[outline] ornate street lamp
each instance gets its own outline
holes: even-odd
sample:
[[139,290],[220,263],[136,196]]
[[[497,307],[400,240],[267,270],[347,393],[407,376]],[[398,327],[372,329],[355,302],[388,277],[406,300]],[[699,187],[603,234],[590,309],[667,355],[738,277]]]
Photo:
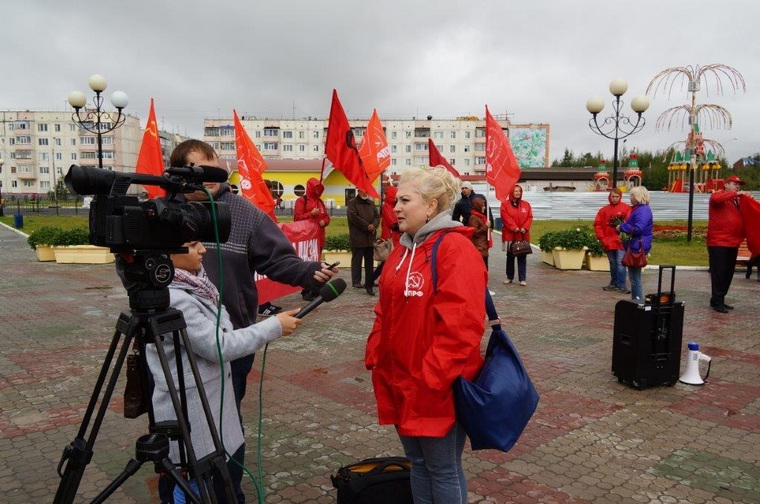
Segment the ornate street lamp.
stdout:
[[586,104],[586,108],[593,115],[589,122],[589,126],[593,132],[610,139],[614,139],[614,148],[612,179],[611,189],[617,186],[618,152],[618,142],[639,131],[643,128],[646,122],[642,115],[649,106],[649,98],[643,95],[638,95],[631,100],[631,108],[638,114],[635,124],[626,116],[621,114],[621,108],[623,104],[621,97],[627,90],[628,84],[624,79],[618,78],[611,81],[609,88],[615,99],[612,103],[614,109],[614,113],[599,123],[597,117],[604,107],[604,102],[601,97],[595,96],[589,99]]
[[[129,99],[126,93],[119,91],[112,93],[110,100],[119,113],[114,119],[112,112],[107,112],[102,109],[104,98],[101,93],[106,89],[107,85],[105,78],[98,74],[93,74],[88,81],[89,87],[96,93],[93,99],[94,109],[85,108],[87,100],[83,92],[73,91],[68,95],[68,102],[76,110],[72,115],[72,121],[84,130],[97,134],[97,144],[99,168],[103,168],[102,134],[110,132],[121,126],[127,120],[123,110],[128,104]],[[110,124],[110,126],[104,126],[104,122]]]
[[[0,177],[0,217],[4,217],[4,206],[2,198],[2,177]],[[0,174],[2,174],[2,168],[4,164],[4,159],[0,158]]]

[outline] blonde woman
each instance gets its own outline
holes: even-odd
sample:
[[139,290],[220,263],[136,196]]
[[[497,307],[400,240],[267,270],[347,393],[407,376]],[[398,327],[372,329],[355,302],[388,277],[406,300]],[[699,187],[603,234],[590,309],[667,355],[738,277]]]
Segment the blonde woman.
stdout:
[[[631,239],[624,244],[626,250],[637,252],[642,249],[648,254],[652,247],[653,215],[649,205],[650,197],[648,190],[643,186],[637,186],[632,188],[629,194],[632,209],[626,221],[616,227],[617,231],[629,234]],[[629,278],[631,286],[631,295],[633,300],[644,304],[643,288],[641,280],[641,268],[628,267]]]
[[[365,366],[371,371],[380,424],[395,426],[407,457],[412,461],[411,485],[415,503],[462,504],[467,503],[467,487],[461,461],[466,435],[456,421],[452,386],[458,375],[472,380],[482,366],[480,344],[484,330],[487,271],[480,254],[470,240],[472,229],[452,220],[451,208],[459,192],[459,181],[442,167],[406,171],[401,177],[394,209],[401,233],[400,246],[393,249],[380,276],[380,297],[375,309],[376,318],[366,347]],[[432,264],[433,246],[442,235],[436,254],[436,262]],[[437,275],[436,286],[433,280],[433,266]]]

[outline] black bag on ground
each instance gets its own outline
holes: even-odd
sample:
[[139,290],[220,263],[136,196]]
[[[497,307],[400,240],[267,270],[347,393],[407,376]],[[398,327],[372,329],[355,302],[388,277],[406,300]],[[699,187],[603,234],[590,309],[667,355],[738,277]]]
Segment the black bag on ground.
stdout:
[[339,468],[338,473],[331,477],[332,484],[337,490],[337,504],[413,504],[410,482],[411,461],[404,457],[382,457],[366,459],[350,465]]

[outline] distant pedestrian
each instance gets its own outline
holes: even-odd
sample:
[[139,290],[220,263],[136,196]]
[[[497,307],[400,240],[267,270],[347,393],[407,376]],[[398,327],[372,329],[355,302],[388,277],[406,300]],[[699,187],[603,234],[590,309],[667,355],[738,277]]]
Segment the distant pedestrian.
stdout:
[[711,281],[711,290],[710,307],[717,312],[726,313],[734,307],[725,303],[725,297],[729,290],[734,275],[738,248],[745,236],[744,225],[740,208],[743,198],[754,199],[751,193],[739,190],[745,184],[737,175],[730,175],[725,182],[724,189],[712,194],[709,201],[707,243]]
[[[397,187],[390,185],[384,189],[384,197],[380,212],[381,220],[381,233],[380,238],[383,240],[391,240],[394,249],[399,246],[399,239],[401,234],[399,230],[398,220],[395,214],[394,209],[396,203]],[[382,261],[373,272],[373,279],[376,285],[386,261]]]
[[594,222],[594,228],[596,236],[607,255],[610,267],[610,283],[602,288],[606,291],[621,291],[625,293],[631,293],[626,288],[626,268],[621,262],[625,251],[616,227],[627,219],[632,208],[622,201],[622,191],[614,187],[610,192],[608,198],[609,204],[599,209]]
[[[295,203],[294,214],[294,221],[309,220],[318,225],[318,256],[321,257],[322,250],[324,246],[325,240],[326,228],[330,222],[330,217],[321,198],[324,191],[324,186],[317,178],[310,178],[307,182],[305,194],[298,198]],[[318,290],[303,289],[302,296],[304,300],[311,301],[320,294]]]
[[[353,288],[365,288],[370,297],[375,295],[373,287],[374,283],[373,266],[374,246],[376,231],[380,221],[378,211],[372,198],[364,191],[358,189],[358,195],[347,203],[347,214],[349,229],[349,240],[352,251],[351,271]],[[362,262],[364,267],[364,283],[362,283]]]
[[[633,253],[643,249],[647,255],[652,248],[653,230],[653,215],[649,205],[650,197],[648,190],[643,186],[638,186],[631,189],[629,195],[632,208],[627,220],[616,227],[617,231],[625,233],[630,236],[630,240],[624,243],[626,250],[630,249]],[[632,299],[640,304],[644,304],[643,288],[641,278],[642,268],[628,267]]]
[[507,198],[502,202],[500,211],[502,222],[502,240],[507,251],[506,266],[507,279],[502,283],[509,284],[513,283],[515,272],[514,262],[516,257],[518,270],[518,279],[521,286],[525,286],[527,282],[527,259],[525,255],[515,257],[508,248],[510,242],[517,240],[523,240],[530,241],[530,228],[532,224],[533,217],[531,205],[522,199],[522,187],[516,184],[510,192]]
[[485,198],[477,197],[473,199],[470,219],[468,225],[473,228],[472,241],[476,248],[483,258],[487,270],[488,268],[489,249],[492,246],[491,233],[486,214],[486,203]]

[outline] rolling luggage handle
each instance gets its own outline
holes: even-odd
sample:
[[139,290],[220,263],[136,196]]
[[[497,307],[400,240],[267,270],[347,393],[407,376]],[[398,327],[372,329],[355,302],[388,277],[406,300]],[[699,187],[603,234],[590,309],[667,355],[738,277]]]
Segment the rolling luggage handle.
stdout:
[[[674,292],[676,267],[675,265],[659,265],[658,284],[657,294],[650,294],[645,297],[647,304],[665,306],[672,305],[675,301],[675,290]],[[663,272],[667,269],[671,270],[670,290],[664,294],[662,290]]]

